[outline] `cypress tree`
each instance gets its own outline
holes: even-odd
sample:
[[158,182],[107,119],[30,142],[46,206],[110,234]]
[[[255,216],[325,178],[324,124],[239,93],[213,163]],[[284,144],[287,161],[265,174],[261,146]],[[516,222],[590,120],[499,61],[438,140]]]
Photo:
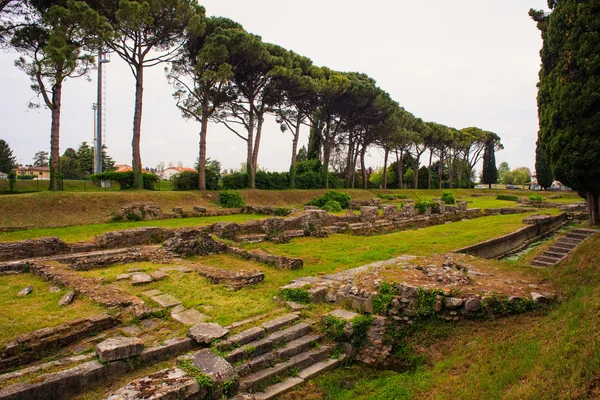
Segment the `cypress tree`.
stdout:
[[536,147],[536,156],[535,167],[538,184],[545,190],[551,187],[553,182],[553,177],[551,168],[547,160],[545,151],[538,140]]
[[498,180],[498,171],[496,166],[495,155],[495,143],[492,137],[486,141],[483,159],[483,183],[488,184],[490,189],[492,184],[496,184]]

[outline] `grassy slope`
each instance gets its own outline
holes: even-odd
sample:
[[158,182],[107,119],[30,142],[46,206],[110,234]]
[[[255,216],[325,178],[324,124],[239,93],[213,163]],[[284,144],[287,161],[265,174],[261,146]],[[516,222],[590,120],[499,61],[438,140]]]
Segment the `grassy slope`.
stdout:
[[379,371],[357,366],[350,369],[339,369],[286,396],[285,400],[298,399],[424,399],[585,399],[600,398],[600,265],[597,249],[600,244],[600,237],[596,237],[582,246],[557,268],[551,271],[549,279],[563,288],[566,297],[562,303],[544,314],[517,316],[484,323],[467,322],[457,325],[450,336],[422,350],[428,356],[430,363],[414,372],[402,373]]
[[[186,192],[166,191],[100,191],[98,192],[43,192],[0,196],[0,208],[1,212],[0,227],[53,227],[105,223],[110,219],[111,215],[123,205],[128,203],[152,201],[158,203],[166,213],[174,207],[182,207],[186,210],[191,210],[194,205],[216,208],[218,193],[193,191]],[[263,206],[301,206],[313,198],[325,192],[325,190],[289,190],[277,191],[243,190],[240,191],[248,204]],[[371,190],[351,189],[347,191],[353,199],[365,200],[375,197],[377,193],[402,193],[413,199],[440,197],[443,191],[437,190]],[[526,197],[532,192],[497,190],[475,190],[457,189],[453,191],[457,197],[474,202],[470,207],[478,207],[477,203],[486,205],[488,201],[494,201],[496,193],[513,194]],[[563,201],[577,201],[578,197],[575,193],[566,193]],[[513,201],[502,204],[490,204],[491,207],[516,205]],[[474,198],[469,196],[474,193],[487,194],[492,196]]]

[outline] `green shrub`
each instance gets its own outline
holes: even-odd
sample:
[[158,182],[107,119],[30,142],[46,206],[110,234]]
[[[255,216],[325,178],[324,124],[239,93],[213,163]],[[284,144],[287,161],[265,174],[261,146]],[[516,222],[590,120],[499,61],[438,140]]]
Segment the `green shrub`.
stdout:
[[228,190],[237,190],[242,189],[248,187],[247,173],[236,172],[229,175],[222,176],[221,181],[223,189]]
[[443,192],[441,199],[445,204],[449,204],[451,205],[456,204],[456,200],[454,196],[451,192]]
[[16,179],[21,180],[33,180],[34,178],[34,176],[32,175],[17,175]]
[[239,208],[244,207],[245,203],[240,193],[234,191],[228,190],[219,192],[219,198],[218,203],[222,206],[228,208]]
[[534,194],[534,195],[529,196],[529,200],[533,203],[537,205],[540,205],[545,199],[545,198],[538,194]]
[[510,195],[502,195],[502,194],[497,196],[496,200],[514,201],[516,201],[515,202],[519,200],[518,196]]
[[342,209],[340,203],[332,200],[333,201],[329,201],[320,209],[330,212],[340,212]]
[[303,161],[297,162],[295,167],[297,175],[301,175],[308,172],[315,172],[320,174],[322,167],[320,160],[316,159],[310,159]]
[[[100,174],[90,175],[89,178],[92,182],[97,183],[101,181],[105,180],[118,183],[121,190],[129,189],[133,187],[134,175],[132,170],[127,172],[105,172]],[[146,173],[142,173],[143,183],[144,189],[151,190],[156,190],[156,185],[158,184],[159,180],[158,176],[153,174]]]
[[431,207],[431,212],[434,213],[438,213],[440,212],[439,207],[439,205],[435,202],[431,200],[419,200],[415,203],[415,207],[419,212],[419,214],[424,214],[426,210],[426,208]]
[[313,171],[308,171],[301,174],[298,172],[295,181],[295,187],[298,189],[316,189],[322,187],[322,181],[321,174],[317,172]]
[[275,172],[257,171],[255,177],[255,188],[263,190],[284,190],[289,188],[289,172]]
[[274,215],[277,216],[287,216],[292,213],[290,212],[293,211],[289,208],[283,207],[277,207],[279,208],[274,208]]
[[15,172],[14,171],[10,171],[8,174],[9,190],[10,193],[13,193],[15,188],[17,176]]
[[306,304],[310,303],[310,298],[311,300],[310,294],[307,289],[301,288],[286,288],[281,290],[281,294],[284,299],[288,301],[291,301],[299,303]]
[[173,177],[173,186],[174,190],[183,191],[190,190],[194,190],[198,188],[198,173],[190,171],[185,171],[178,174]]
[[342,209],[347,209],[350,201],[350,197],[348,193],[343,192],[339,192],[331,190],[321,196],[317,197],[310,201],[307,205],[314,206],[321,208],[325,206],[329,201],[337,201],[340,205]]

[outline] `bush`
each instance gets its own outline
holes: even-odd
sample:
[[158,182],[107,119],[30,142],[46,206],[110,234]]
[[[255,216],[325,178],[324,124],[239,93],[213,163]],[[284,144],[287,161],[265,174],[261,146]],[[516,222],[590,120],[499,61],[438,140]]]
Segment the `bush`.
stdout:
[[322,167],[320,160],[316,159],[310,159],[303,161],[297,162],[295,166],[296,174],[301,175],[308,172],[315,172],[320,174]]
[[284,190],[289,188],[289,172],[275,172],[257,171],[255,177],[255,185],[257,189],[266,190]]
[[320,209],[330,212],[339,212],[343,209],[342,208],[339,202],[335,201],[331,200],[333,201],[329,201]]
[[[99,174],[94,175],[90,175],[89,178],[92,182],[97,183],[102,180],[106,180],[114,182],[118,182],[121,191],[122,190],[129,189],[133,187],[134,175],[132,170],[127,172],[106,172]],[[156,186],[159,180],[158,176],[153,174],[146,173],[142,173],[143,183],[143,188],[149,190],[156,190]]]
[[519,200],[518,196],[510,195],[498,195],[496,199],[497,200],[514,201],[516,201],[515,202]]
[[21,180],[33,180],[34,178],[34,176],[32,175],[17,175],[16,179]]
[[321,196],[317,197],[310,201],[307,205],[312,206],[316,206],[320,208],[324,207],[327,203],[331,201],[335,201],[339,203],[342,209],[347,209],[349,205],[350,200],[350,196],[346,193],[334,191],[335,190],[330,190]]
[[229,175],[222,176],[221,181],[223,189],[228,190],[237,190],[242,189],[248,187],[248,182],[247,173],[236,172]]
[[309,171],[301,174],[297,174],[295,182],[295,187],[298,189],[313,189],[322,188],[321,174],[317,172],[313,171]]
[[173,177],[173,186],[174,190],[178,190],[182,191],[189,190],[194,190],[198,188],[198,173],[190,171],[185,171],[178,174]]
[[245,203],[240,193],[235,191],[228,190],[219,192],[219,198],[218,202],[222,207],[231,208],[239,208],[244,207]]
[[542,196],[538,194],[534,194],[529,197],[529,200],[534,203],[539,205],[540,204],[545,200]]
[[15,172],[14,171],[10,171],[8,174],[9,190],[10,194],[14,192],[17,176]]
[[445,204],[449,204],[451,205],[456,204],[456,200],[454,196],[451,192],[443,192],[441,199]]
[[274,215],[277,216],[288,216],[292,212],[291,208],[281,207],[276,207],[278,208],[274,208]]
[[419,200],[415,203],[415,207],[419,212],[419,214],[424,214],[426,210],[426,208],[431,207],[432,214],[433,213],[438,213],[440,212],[439,205],[435,202],[431,200]]

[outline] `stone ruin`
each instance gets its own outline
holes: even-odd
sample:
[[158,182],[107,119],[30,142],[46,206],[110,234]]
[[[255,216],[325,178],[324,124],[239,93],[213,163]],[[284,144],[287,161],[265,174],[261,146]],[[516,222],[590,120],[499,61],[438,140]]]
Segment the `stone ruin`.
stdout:
[[128,204],[122,207],[114,214],[115,220],[136,221],[142,221],[162,219],[163,215],[160,207],[157,203],[149,202],[139,202]]

